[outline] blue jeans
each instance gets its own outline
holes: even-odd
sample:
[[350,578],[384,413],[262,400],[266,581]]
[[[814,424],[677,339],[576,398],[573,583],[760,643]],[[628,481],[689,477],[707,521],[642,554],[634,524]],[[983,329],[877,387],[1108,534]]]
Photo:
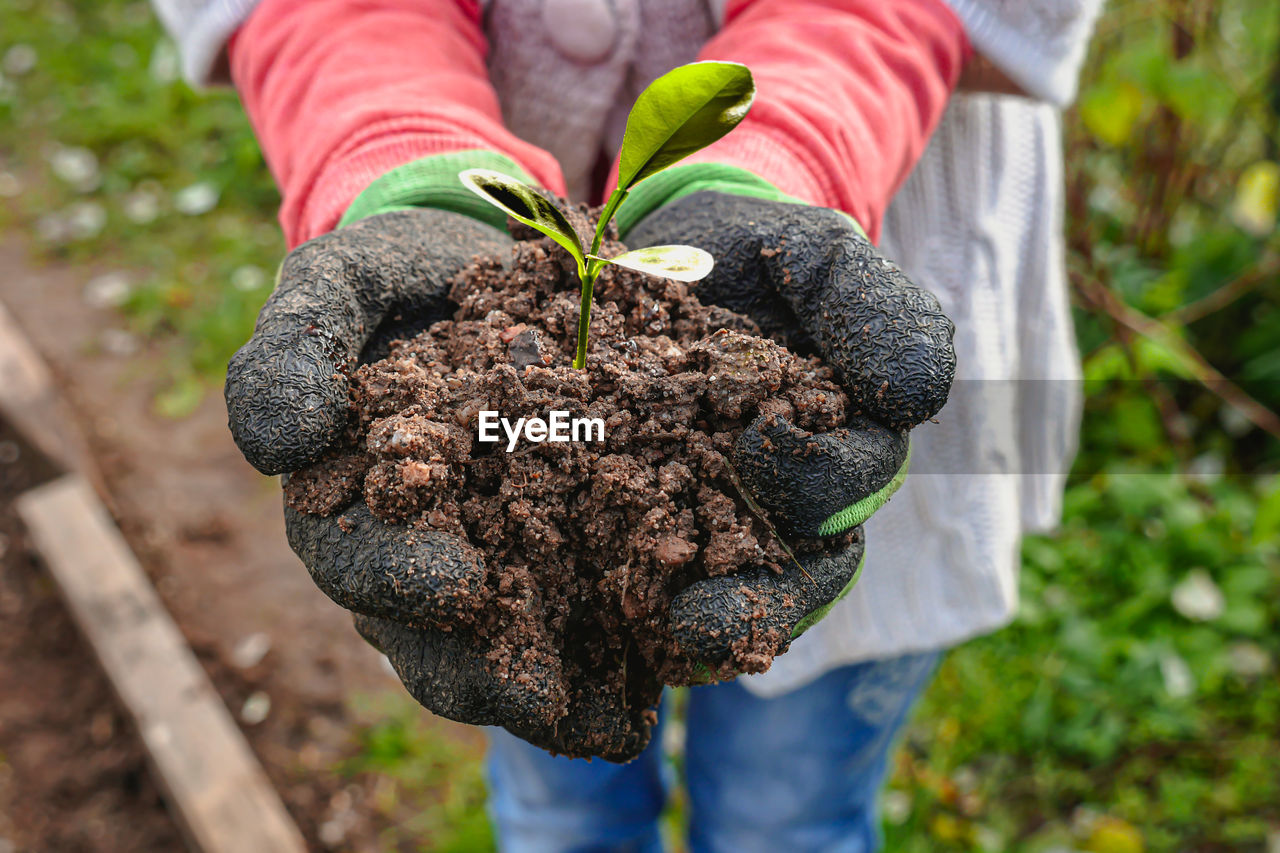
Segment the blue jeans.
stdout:
[[[856,664],[831,671],[807,686],[774,698],[759,698],[735,682],[691,688],[686,719],[685,774],[691,808],[689,845],[692,853],[751,853],[758,851],[869,853],[880,848],[876,798],[885,776],[889,750],[914,701],[933,672],[938,654],[930,653]],[[662,754],[661,721],[650,746],[628,765],[554,757],[499,729],[489,729],[488,769],[491,812],[501,850],[511,853],[593,853],[607,851],[660,852],[658,821],[671,783],[671,771]]]

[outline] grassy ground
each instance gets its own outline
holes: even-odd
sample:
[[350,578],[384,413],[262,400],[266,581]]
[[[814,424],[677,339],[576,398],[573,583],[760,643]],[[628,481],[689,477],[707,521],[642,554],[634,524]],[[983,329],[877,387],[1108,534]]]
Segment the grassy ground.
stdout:
[[[892,850],[1095,850],[1280,850],[1280,552],[1280,480],[1257,472],[1274,469],[1275,445],[1202,386],[1192,353],[1202,354],[1274,409],[1280,391],[1275,345],[1280,324],[1275,274],[1244,278],[1275,260],[1276,124],[1266,85],[1279,22],[1266,2],[1148,5],[1120,0],[1105,17],[1078,113],[1069,116],[1072,270],[1083,309],[1078,318],[1093,389],[1079,470],[1067,493],[1067,520],[1061,533],[1025,543],[1022,610],[1011,628],[958,649],[947,658],[906,736],[885,801],[886,830]],[[177,78],[176,58],[142,1],[0,0],[0,226],[28,240],[40,256],[93,266],[84,297],[119,305],[118,347],[144,335],[166,341],[167,360],[155,366],[157,411],[178,418],[219,385],[227,358],[248,334],[283,250],[273,213],[278,200],[239,105],[231,93],[192,94]],[[360,757],[344,770],[385,776],[385,813],[398,816],[417,801],[428,803],[387,842],[389,849],[420,837],[425,850],[476,850],[490,843],[482,811],[483,783],[471,752],[441,741],[410,706],[380,698],[359,733]],[[1121,295],[1124,306],[1159,320],[1168,335],[1153,342],[1125,330],[1123,312],[1089,297],[1096,282]],[[1241,293],[1206,313],[1203,300],[1232,286]]]
[[1234,479],[1199,484],[1164,475],[1116,473],[1081,482],[1067,493],[1068,520],[1060,535],[1025,543],[1021,612],[1013,627],[951,653],[911,727],[888,798],[889,849],[908,850],[965,849],[1045,850],[1078,847],[1095,851],[1165,850],[1259,850],[1280,824],[1280,687],[1274,673],[1280,585],[1274,532],[1257,528],[1258,499],[1277,505],[1277,483],[1253,484]]

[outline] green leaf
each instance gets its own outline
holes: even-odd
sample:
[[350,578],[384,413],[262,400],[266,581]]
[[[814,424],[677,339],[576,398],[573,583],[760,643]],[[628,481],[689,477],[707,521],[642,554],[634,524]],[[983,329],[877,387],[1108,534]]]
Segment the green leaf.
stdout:
[[748,67],[737,63],[717,62],[697,62],[678,67],[653,81],[639,96],[628,117],[620,157],[618,187],[624,190],[723,137],[746,116],[755,94],[754,82]]
[[1258,502],[1252,534],[1252,541],[1255,546],[1275,541],[1277,534],[1280,534],[1280,481],[1277,481],[1275,487]]
[[1083,123],[1093,136],[1109,145],[1117,147],[1122,146],[1133,137],[1136,125],[1142,114],[1145,103],[1142,91],[1130,83],[1100,84],[1087,91],[1081,100],[1079,111]]
[[602,258],[592,255],[588,257],[646,274],[688,282],[698,281],[709,274],[714,265],[714,258],[704,250],[684,245],[666,245],[633,250],[613,258]]
[[559,208],[535,190],[509,175],[486,169],[468,169],[458,174],[464,185],[485,200],[504,211],[512,217],[546,235],[565,248],[576,260],[581,276],[585,268],[585,254],[576,231]]

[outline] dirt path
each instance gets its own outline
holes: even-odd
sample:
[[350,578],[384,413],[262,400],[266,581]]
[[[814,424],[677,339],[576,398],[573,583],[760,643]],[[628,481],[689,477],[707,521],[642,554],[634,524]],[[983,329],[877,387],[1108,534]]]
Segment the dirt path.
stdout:
[[48,360],[73,406],[103,468],[123,529],[146,563],[166,601],[193,640],[211,643],[226,657],[243,637],[263,631],[271,638],[271,662],[293,674],[289,684],[310,702],[339,703],[349,690],[377,686],[369,675],[377,658],[353,635],[348,620],[317,591],[285,542],[277,481],[257,474],[240,457],[228,434],[221,398],[210,393],[191,417],[178,421],[161,418],[150,410],[154,379],[148,375],[147,362],[161,355],[145,349],[127,358],[103,353],[101,334],[119,323],[110,310],[90,308],[82,299],[83,287],[93,274],[67,267],[30,267],[15,246],[0,248],[0,268],[18,273],[0,278],[0,295],[39,352]]
[[54,471],[4,423],[0,421],[0,614],[5,628],[0,634],[0,772],[0,845],[12,850],[102,850],[165,851],[179,848],[182,842],[148,773],[141,744],[128,734],[128,721],[113,700],[109,684],[97,667],[46,575],[28,554],[23,528],[11,506],[11,498],[51,477]]
[[[252,695],[259,710],[265,694],[271,707],[265,721],[245,727],[254,747],[305,833],[314,841],[336,807],[345,812],[343,849],[371,849],[378,829],[350,816],[362,812],[351,781],[337,776],[332,768],[351,750],[349,701],[355,696],[400,688],[375,653],[356,636],[347,617],[317,590],[285,542],[277,482],[256,473],[242,460],[228,433],[220,394],[209,394],[192,417],[177,421],[160,418],[151,409],[155,378],[147,363],[162,355],[146,348],[127,356],[109,354],[102,334],[120,323],[111,310],[90,307],[83,298],[84,286],[96,271],[57,265],[36,266],[18,244],[0,243],[0,297],[58,377],[103,470],[120,527],[151,574],[159,592],[236,715]],[[91,735],[108,724],[81,719]],[[135,849],[110,844],[82,849]],[[453,735],[474,739],[474,734],[459,728]],[[338,841],[331,826],[326,838]]]

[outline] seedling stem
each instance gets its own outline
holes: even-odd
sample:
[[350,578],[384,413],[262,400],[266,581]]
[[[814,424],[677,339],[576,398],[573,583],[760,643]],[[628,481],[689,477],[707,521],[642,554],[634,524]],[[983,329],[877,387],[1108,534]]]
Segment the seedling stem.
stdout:
[[661,246],[630,251],[611,259],[599,256],[607,227],[633,186],[724,136],[744,118],[754,97],[754,84],[748,68],[736,63],[700,62],[678,67],[654,81],[639,97],[628,118],[619,160],[618,184],[601,212],[589,250],[584,252],[579,236],[562,212],[540,192],[503,173],[480,169],[465,170],[460,176],[464,185],[517,220],[545,234],[568,251],[575,260],[581,295],[574,369],[585,369],[588,348],[590,316],[595,282],[606,264],[613,264],[641,272],[691,282],[705,277],[711,270],[714,260],[703,250],[683,245]]

